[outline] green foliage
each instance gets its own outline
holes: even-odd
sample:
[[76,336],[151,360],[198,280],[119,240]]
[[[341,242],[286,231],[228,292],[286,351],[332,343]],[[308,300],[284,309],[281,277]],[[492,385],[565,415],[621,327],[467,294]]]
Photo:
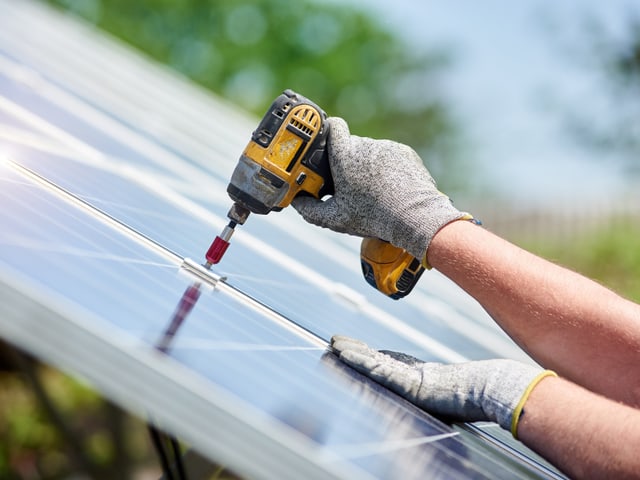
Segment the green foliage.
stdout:
[[0,449],[0,476],[6,478],[20,471],[37,458],[44,463],[49,464],[54,463],[50,460],[59,456],[60,450],[58,439],[54,430],[43,414],[37,407],[35,400],[23,386],[16,374],[8,373],[3,373],[0,379],[0,436],[3,440]]
[[605,285],[629,299],[640,303],[640,227],[634,219],[622,218],[612,223],[610,227],[601,229],[583,237],[582,241],[565,244],[528,245],[524,247],[546,258],[552,259],[557,262],[583,274]]
[[447,177],[452,172],[458,144],[454,123],[436,88],[436,74],[447,65],[448,57],[442,52],[429,53],[419,46],[406,44],[396,35],[383,28],[370,14],[340,3],[326,3],[310,0],[241,0],[230,2],[204,0],[47,0],[59,7],[69,9],[224,97],[261,116],[274,98],[286,88],[292,88],[318,103],[330,115],[343,117],[348,120],[353,133],[381,138],[390,138],[410,145],[426,158],[442,186],[451,183]]
[[[96,480],[111,478],[130,478],[129,471],[149,462],[150,452],[144,424],[132,417],[128,417],[108,403],[89,387],[53,369],[29,361],[22,364],[23,370],[0,372],[0,479],[41,478],[68,478],[73,474],[84,473]],[[127,448],[127,457],[118,452],[123,448]]]

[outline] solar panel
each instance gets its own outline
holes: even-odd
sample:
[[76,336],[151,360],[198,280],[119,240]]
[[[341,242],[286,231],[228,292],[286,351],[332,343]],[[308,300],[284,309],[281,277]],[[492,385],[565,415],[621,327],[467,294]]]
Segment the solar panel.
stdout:
[[[226,224],[226,181],[257,120],[81,24],[35,3],[0,1],[0,225],[0,335],[43,360],[89,380],[103,394],[140,417],[148,417],[207,457],[251,478],[422,478],[426,471],[432,478],[534,478],[558,475],[519,444],[509,444],[488,425],[449,426],[340,364],[326,349],[327,340],[334,332],[355,336],[381,348],[402,350],[429,360],[452,361],[500,356],[526,358],[473,301],[435,272],[430,272],[407,300],[392,302],[373,290],[361,278],[355,241],[306,225],[292,210],[254,218],[234,236],[231,250],[211,273],[197,267],[212,237]],[[172,333],[166,353],[156,350],[168,328]],[[185,291],[197,303],[180,306]],[[171,321],[185,316],[175,332]]]

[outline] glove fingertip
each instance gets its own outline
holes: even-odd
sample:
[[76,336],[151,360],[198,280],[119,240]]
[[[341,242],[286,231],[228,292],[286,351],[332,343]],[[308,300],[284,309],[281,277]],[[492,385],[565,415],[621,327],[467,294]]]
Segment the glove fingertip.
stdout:
[[348,156],[339,154],[348,151],[350,147],[351,135],[348,125],[345,120],[339,117],[330,117],[327,121],[330,127],[329,134],[329,142],[330,162],[332,166],[341,159]]
[[347,122],[343,118],[339,117],[327,117],[327,122],[330,126],[332,134],[345,135],[350,135],[349,128]]
[[367,344],[361,341],[351,338],[347,336],[338,335],[334,335],[331,340],[331,345],[333,349],[339,353],[349,350],[352,351],[366,352],[370,351],[370,350]]

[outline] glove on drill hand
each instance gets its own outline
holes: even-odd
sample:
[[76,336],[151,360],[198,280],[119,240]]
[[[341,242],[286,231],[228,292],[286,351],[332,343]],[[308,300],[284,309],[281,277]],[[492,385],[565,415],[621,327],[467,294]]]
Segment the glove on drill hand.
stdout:
[[328,146],[329,160],[335,188],[334,196],[324,202],[312,197],[298,197],[291,204],[308,222],[340,232],[365,237],[377,238],[391,242],[395,246],[403,248],[416,258],[423,259],[430,242],[438,230],[451,221],[470,216],[454,208],[447,196],[439,192],[435,182],[414,150],[407,146],[391,141],[352,136],[344,120],[334,117],[326,120],[330,129]]
[[511,360],[499,360],[475,361],[457,364],[426,363],[412,356],[397,352],[373,350],[361,341],[342,336],[334,336],[330,344],[340,360],[379,383],[397,393],[424,410],[464,421],[489,421],[496,422],[516,437],[518,420],[527,397],[535,385],[545,376],[556,375],[552,372]]

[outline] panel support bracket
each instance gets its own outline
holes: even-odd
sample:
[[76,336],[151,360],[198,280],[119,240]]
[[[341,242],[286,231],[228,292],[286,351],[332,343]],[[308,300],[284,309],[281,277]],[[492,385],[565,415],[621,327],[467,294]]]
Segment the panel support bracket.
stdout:
[[218,282],[224,282],[226,278],[215,273],[193,260],[185,257],[181,266],[181,268],[194,275],[201,281],[205,283],[214,288],[215,288]]

